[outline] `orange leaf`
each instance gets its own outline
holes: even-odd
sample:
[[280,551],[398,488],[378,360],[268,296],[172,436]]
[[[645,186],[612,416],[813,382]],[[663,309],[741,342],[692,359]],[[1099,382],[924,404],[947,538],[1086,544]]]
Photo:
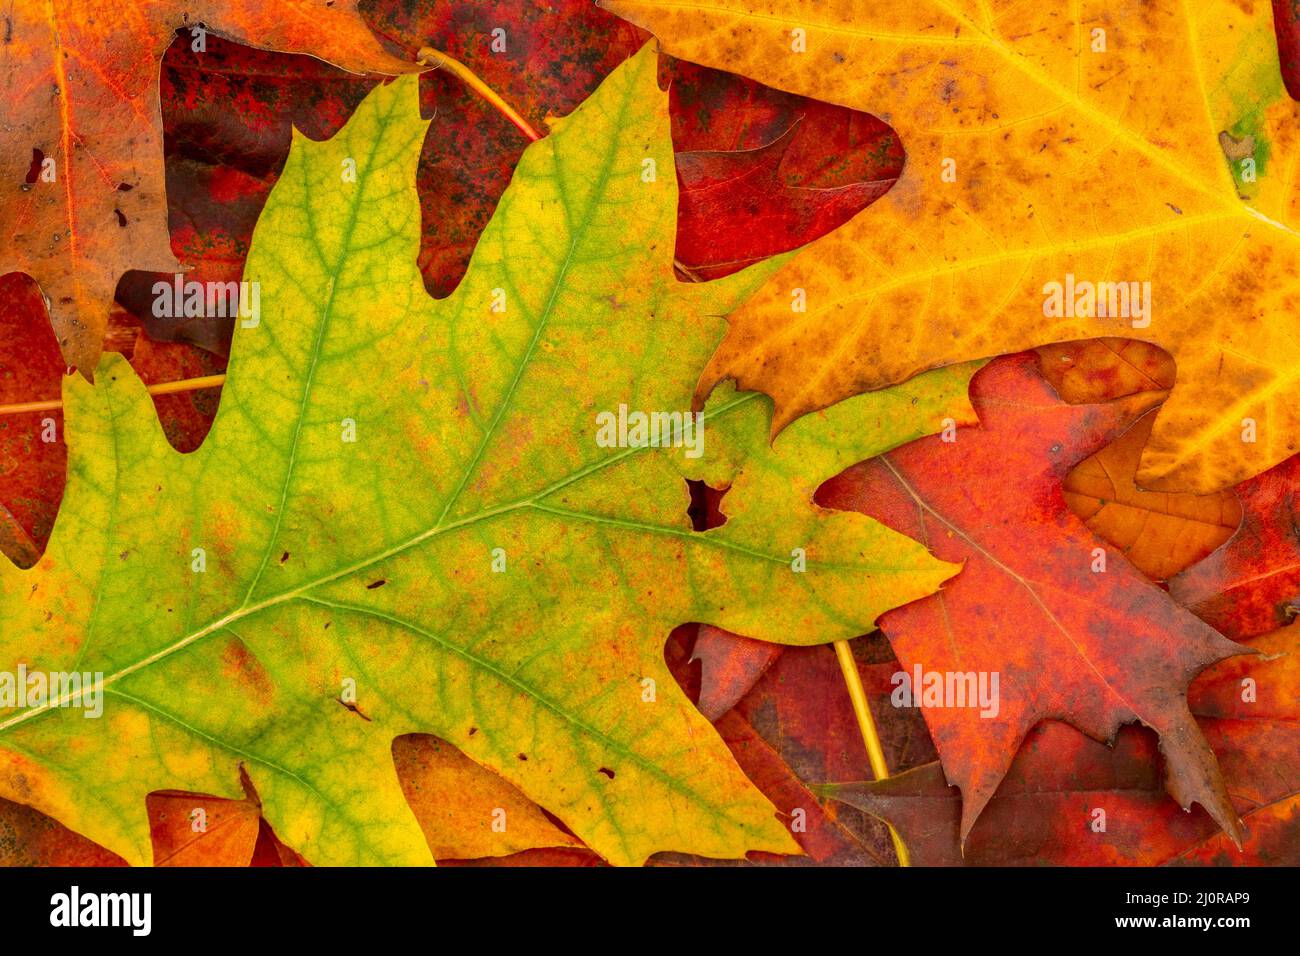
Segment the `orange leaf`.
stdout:
[[181,26],[189,29],[184,42],[199,44],[207,30],[259,47],[312,54],[352,71],[395,74],[423,69],[386,53],[358,16],[355,0],[206,0],[200,3],[166,0],[128,6],[96,0],[16,0],[6,9],[4,65],[0,72],[8,118],[0,127],[0,178],[21,188],[0,203],[0,234],[5,241],[0,273],[22,271],[37,279],[48,301],[51,320],[67,361],[89,374],[97,362],[118,278],[129,269],[177,271],[168,236],[158,78],[159,61]]

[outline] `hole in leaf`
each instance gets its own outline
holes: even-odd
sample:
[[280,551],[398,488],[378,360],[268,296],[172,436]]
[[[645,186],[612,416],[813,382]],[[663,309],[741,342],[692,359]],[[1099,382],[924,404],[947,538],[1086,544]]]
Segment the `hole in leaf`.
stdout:
[[728,518],[721,510],[722,499],[729,490],[729,486],[721,488],[713,488],[701,480],[686,479],[690,500],[687,511],[695,531],[703,531],[722,526]]

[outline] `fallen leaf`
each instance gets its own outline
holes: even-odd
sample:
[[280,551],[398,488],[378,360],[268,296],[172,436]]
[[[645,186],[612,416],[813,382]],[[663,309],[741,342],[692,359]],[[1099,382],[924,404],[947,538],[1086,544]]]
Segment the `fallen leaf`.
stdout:
[[[818,483],[853,462],[972,415],[965,391],[972,368],[957,366],[884,394],[858,397],[809,417],[768,446],[770,405],[760,396],[717,393],[705,412],[708,446],[687,448],[604,447],[594,439],[601,409],[688,409],[695,369],[721,337],[721,316],[764,278],[760,269],[708,284],[677,283],[670,268],[676,199],[665,101],[648,48],[613,74],[589,101],[526,153],[454,296],[429,300],[415,261],[420,236],[413,176],[423,135],[414,76],[375,89],[337,136],[321,144],[299,137],[259,222],[245,276],[262,290],[258,324],[238,330],[218,418],[200,449],[181,456],[165,442],[145,390],[120,356],[105,356],[94,385],[65,379],[69,489],[46,555],[28,572],[0,566],[0,614],[6,621],[0,660],[34,670],[103,672],[104,718],[89,721],[73,707],[29,706],[0,721],[0,795],[32,805],[137,864],[149,858],[144,795],[167,788],[234,798],[234,768],[243,762],[276,834],[314,864],[427,863],[432,859],[392,770],[391,739],[406,733],[432,732],[507,779],[611,863],[636,863],[665,848],[717,858],[798,849],[706,722],[674,686],[661,656],[666,633],[682,621],[703,621],[768,640],[817,644],[862,633],[883,610],[932,592],[956,570],[914,542],[858,515],[826,513],[811,502]],[[685,477],[731,487],[726,525],[698,534],[688,520]],[[355,158],[357,182],[339,175]]]
[[[808,782],[829,779],[825,765],[811,766],[817,753],[830,763],[841,757],[857,769],[866,766],[866,757],[833,651],[826,647],[788,647],[769,678],[757,682],[741,705],[712,721],[746,775],[772,800],[804,854],[802,858],[759,853],[749,855],[749,863],[765,865],[805,865],[860,866],[892,865],[894,859],[887,830],[876,821],[813,795]],[[665,656],[678,681],[691,699],[701,699],[703,676],[692,665],[698,658],[702,627],[693,647],[681,628],[668,643]],[[661,854],[652,861],[662,866],[704,862],[678,854]]]
[[[58,409],[0,416],[0,551],[20,567],[30,567],[38,558],[50,532],[62,493],[65,463],[62,414]],[[0,277],[0,405],[57,400],[64,367],[54,336],[43,316],[39,289],[28,277],[12,273]]]
[[[896,175],[903,155],[893,130],[867,114],[776,91],[738,77],[663,58],[660,86],[667,86],[681,188],[677,256],[697,279],[731,274],[749,262],[797,247],[831,230],[878,195]],[[251,49],[213,37],[202,54],[174,43],[163,56],[161,89],[167,160],[169,222],[174,253],[193,268],[187,277],[199,281],[237,281],[258,214],[287,157],[292,127],[317,140],[335,134],[373,83],[306,57]],[[647,34],[585,0],[530,6],[502,0],[465,5],[384,0],[363,10],[369,26],[412,57],[425,45],[450,52],[537,124],[550,113],[569,113],[612,69],[642,46]],[[528,140],[463,82],[440,68],[421,75],[421,106],[444,134],[426,139],[416,177],[423,218],[420,264],[427,288],[436,298],[449,295],[463,276],[473,249]],[[162,318],[152,315],[154,283],[173,273],[128,272],[116,295],[156,340],[191,342],[224,355],[228,351],[233,316]],[[493,29],[505,31],[505,51],[493,50]],[[715,170],[729,174],[729,181],[705,180]]]
[[[1139,727],[1124,727],[1110,747],[1059,723],[1047,722],[1034,729],[962,849],[958,837],[961,801],[957,790],[946,786],[940,764],[932,763],[877,784],[830,786],[823,791],[891,822],[902,834],[915,865],[1066,865],[1070,866],[1241,865],[1296,865],[1300,860],[1300,735],[1296,727],[1300,697],[1300,648],[1292,631],[1283,630],[1251,643],[1260,656],[1233,658],[1205,671],[1189,688],[1189,705],[1217,754],[1246,831],[1239,851],[1205,812],[1185,813],[1163,792],[1160,755],[1154,735]],[[1257,681],[1257,698],[1243,701],[1243,680]]]
[[[894,856],[887,829],[870,815],[816,796],[809,787],[827,780],[859,775],[868,762],[834,652],[825,647],[790,647],[737,708],[714,721],[720,735],[747,776],[773,801],[805,856],[796,857],[751,852],[743,864],[791,866],[821,865],[846,866],[893,865]],[[875,711],[888,760],[903,768],[934,756],[920,715],[888,707],[889,673],[898,669],[886,642],[877,634],[874,639],[854,641],[860,672]],[[664,652],[673,674],[691,700],[699,695],[701,679],[692,644],[695,625],[675,629]],[[599,861],[590,851],[531,850],[508,857],[472,861],[472,865],[511,866],[587,866]],[[716,864],[720,862],[676,853],[661,853],[649,860],[650,865],[669,866]]]
[[31,808],[5,800],[0,800],[0,867],[37,866],[108,867],[126,865],[123,859]]
[[[1159,733],[1168,764],[1169,792],[1184,806],[1200,802],[1229,834],[1239,836],[1238,824],[1214,758],[1186,708],[1185,688],[1199,670],[1243,650],[1178,606],[1113,549],[1105,549],[1066,505],[1062,485],[1069,468],[1117,434],[1150,401],[1142,395],[1102,405],[1072,406],[1062,403],[1035,370],[1032,357],[1021,355],[991,362],[971,383],[980,426],[922,440],[857,466],[825,485],[817,499],[826,506],[861,511],[922,542],[943,560],[965,562],[962,572],[937,595],[887,613],[879,622],[908,674],[917,703],[934,678],[951,693],[922,709],[949,780],[962,788],[962,837],[966,836],[1005,775],[1025,735],[1041,720],[1064,720],[1098,740],[1110,739],[1122,724],[1139,720]],[[979,701],[967,696],[966,685],[952,686],[948,675],[968,675],[979,683]]]
[[[800,801],[812,821],[819,812],[835,824],[829,832],[840,848],[836,858],[860,865],[895,865],[896,861],[889,833],[870,817],[816,795],[815,788],[826,781],[869,778],[870,765],[836,655],[829,647],[788,648],[725,719],[742,721],[770,747],[808,795]],[[894,773],[936,758],[922,716],[915,710],[890,707],[891,679],[900,667],[882,634],[855,639],[851,644],[887,766]],[[833,858],[823,849],[827,862]]]
[[393,742],[393,758],[404,792],[436,860],[473,859],[506,855],[540,847],[581,847],[578,840],[555,825],[542,811],[505,779],[480,766],[451,745],[428,735],[405,735]]
[[1110,337],[1046,345],[1036,349],[1040,370],[1062,399],[1071,404],[1092,404],[1143,392],[1167,392],[1175,383],[1175,364],[1171,355],[1158,347],[1139,340]]
[[1244,515],[1233,537],[1211,555],[1169,581],[1170,595],[1224,634],[1240,641],[1291,623],[1300,609],[1300,499],[1296,496],[1300,483],[1300,457],[1293,458],[1236,488]]
[[1118,548],[1139,571],[1156,580],[1166,580],[1210,554],[1233,534],[1241,520],[1241,505],[1230,490],[1205,495],[1147,491],[1138,487],[1135,478],[1141,455],[1158,412],[1152,409],[1115,440],[1080,463],[1067,474],[1064,485],[1066,503],[1098,537]]
[[[864,7],[855,0],[718,0],[702,6],[667,0],[601,0],[602,6],[653,32],[671,55],[750,77],[773,87],[874,113],[896,128],[908,155],[898,184],[866,213],[805,249],[730,318],[728,335],[701,378],[701,396],[723,377],[776,398],[775,429],[847,395],[900,382],[925,369],[1060,341],[1110,335],[1141,338],[1165,348],[1177,361],[1178,381],[1158,416],[1136,480],[1145,488],[1210,493],[1244,481],[1300,450],[1300,368],[1292,361],[1300,254],[1290,163],[1300,125],[1281,80],[1269,5],[1221,0],[1191,6],[1119,0],[1094,8],[925,2]],[[1219,134],[1254,144],[1240,161],[1226,157]],[[1082,283],[1101,289],[1108,309],[1086,302]],[[1242,440],[1249,420],[1258,440]]]
[[146,801],[150,824],[154,866],[198,866],[243,867],[250,865],[258,840],[261,821],[260,809],[255,799],[246,798],[238,800],[205,797],[173,792],[162,792],[149,795]]
[[753,686],[784,651],[783,645],[754,640],[708,625],[702,625],[693,648],[692,659],[701,663],[701,685],[698,702],[701,713],[709,720],[716,721],[731,709]]
[[794,249],[839,227],[890,189],[902,168],[903,153],[894,130],[871,115],[774,90],[747,80],[667,58],[660,84],[668,86],[680,190],[676,260],[697,280],[726,276],[751,263]]
[[[57,516],[64,489],[66,458],[62,409],[56,408],[0,415],[0,552],[20,567],[31,567],[43,552]],[[34,281],[18,272],[0,278],[0,405],[57,401],[65,367]],[[156,343],[139,334],[138,328],[111,327],[106,343],[110,351],[123,351],[147,385],[218,373],[224,369],[225,360],[186,345]],[[181,452],[198,448],[215,414],[219,388],[156,396],[153,400],[169,442]]]
[[207,31],[259,46],[313,54],[353,71],[398,74],[424,69],[386,53],[358,16],[355,0],[284,0],[272,6],[246,0],[157,0],[136,8],[125,26],[120,6],[96,0],[15,0],[5,13],[5,63],[0,79],[11,119],[0,128],[0,179],[21,191],[0,205],[0,230],[7,242],[0,272],[22,271],[36,279],[45,295],[52,323],[67,362],[89,372],[96,366],[117,280],[127,269],[177,271],[168,240],[157,64],[179,28],[188,27],[187,42],[197,45]]

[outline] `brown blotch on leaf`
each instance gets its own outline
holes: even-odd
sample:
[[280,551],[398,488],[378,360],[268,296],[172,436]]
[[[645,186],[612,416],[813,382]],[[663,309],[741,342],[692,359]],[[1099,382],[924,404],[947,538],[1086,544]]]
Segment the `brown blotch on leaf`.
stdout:
[[368,722],[372,720],[354,703],[348,702],[338,698],[336,698],[336,702]]
[[222,653],[223,676],[253,690],[259,700],[269,699],[273,692],[273,684],[267,672],[256,656],[241,639],[232,635]]
[[1231,161],[1235,162],[1253,156],[1255,151],[1255,140],[1253,135],[1248,135],[1239,139],[1233,136],[1226,131],[1221,131],[1218,135],[1218,142],[1225,156]]

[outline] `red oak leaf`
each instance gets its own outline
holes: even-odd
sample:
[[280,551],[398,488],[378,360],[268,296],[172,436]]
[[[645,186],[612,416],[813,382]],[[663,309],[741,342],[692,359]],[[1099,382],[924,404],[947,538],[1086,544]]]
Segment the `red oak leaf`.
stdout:
[[[924,439],[850,469],[824,486],[817,499],[830,507],[859,510],[926,544],[941,559],[965,564],[963,571],[938,594],[884,615],[879,622],[908,674],[921,673],[923,684],[913,688],[917,703],[935,678],[951,691],[922,708],[948,779],[962,789],[961,835],[965,838],[1002,780],[1027,733],[1042,720],[1064,720],[1099,740],[1111,739],[1123,723],[1140,721],[1158,732],[1167,762],[1169,792],[1185,807],[1200,802],[1234,839],[1240,826],[1213,755],[1186,707],[1186,687],[1197,672],[1242,650],[1176,604],[1117,553],[1110,552],[1067,507],[1061,485],[1069,468],[1118,434],[1149,402],[1137,397],[1102,405],[1065,405],[1036,371],[1028,354],[993,361],[973,379],[971,395],[981,425]],[[948,676],[970,675],[988,693],[976,702],[974,689]]]

